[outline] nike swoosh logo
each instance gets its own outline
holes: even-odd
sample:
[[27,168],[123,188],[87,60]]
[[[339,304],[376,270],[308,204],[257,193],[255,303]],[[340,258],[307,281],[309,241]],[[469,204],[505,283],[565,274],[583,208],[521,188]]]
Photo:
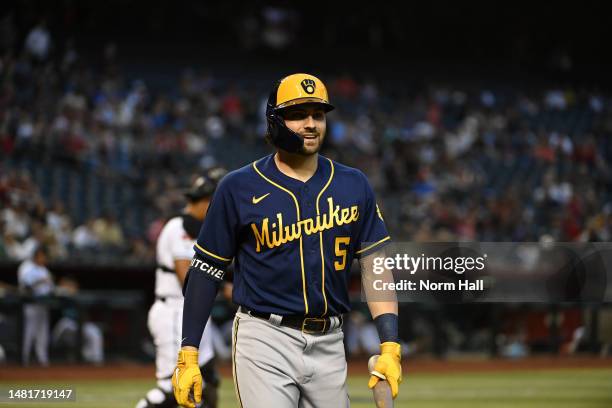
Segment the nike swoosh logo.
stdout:
[[268,196],[271,193],[268,193],[262,196],[257,198],[258,197],[253,196],[252,201],[253,204],[257,204]]

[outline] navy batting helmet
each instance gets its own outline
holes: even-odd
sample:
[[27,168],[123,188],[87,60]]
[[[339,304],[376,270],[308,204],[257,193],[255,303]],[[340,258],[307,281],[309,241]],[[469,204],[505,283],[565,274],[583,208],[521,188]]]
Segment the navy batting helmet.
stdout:
[[210,197],[214,193],[216,185],[212,180],[205,176],[201,176],[196,178],[190,188],[186,190],[184,194],[187,199],[192,202],[198,201],[204,198]]
[[299,73],[287,76],[276,83],[268,99],[266,108],[267,130],[267,137],[275,146],[288,152],[297,153],[301,151],[304,141],[300,135],[286,127],[282,116],[282,111],[289,107],[301,104],[314,103],[322,105],[326,113],[334,109],[334,108],[329,102],[328,94],[325,86],[322,81],[312,75]]
[[207,176],[215,185],[215,189],[216,187],[220,181],[228,172],[225,168],[218,166],[210,168],[207,172]]
[[206,175],[197,177],[189,189],[186,190],[184,194],[188,200],[194,202],[212,196],[220,180],[227,174],[227,170],[221,167],[213,167],[206,172]]

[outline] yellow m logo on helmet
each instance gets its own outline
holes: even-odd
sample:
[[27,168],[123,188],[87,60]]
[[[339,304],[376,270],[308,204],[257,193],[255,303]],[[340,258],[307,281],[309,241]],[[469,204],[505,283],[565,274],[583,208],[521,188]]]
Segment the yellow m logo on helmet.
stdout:
[[304,90],[307,94],[312,94],[315,92],[316,88],[316,84],[314,80],[312,79],[305,79],[301,81],[301,85]]

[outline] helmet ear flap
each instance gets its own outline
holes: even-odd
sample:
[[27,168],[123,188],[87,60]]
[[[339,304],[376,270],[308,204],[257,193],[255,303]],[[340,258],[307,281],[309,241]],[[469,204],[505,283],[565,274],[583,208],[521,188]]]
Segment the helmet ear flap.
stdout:
[[293,153],[297,153],[301,151],[304,142],[301,136],[287,128],[282,117],[276,108],[277,93],[281,80],[278,80],[268,98],[266,109],[267,130],[265,136],[267,141],[271,143],[278,148]]
[[303,147],[304,141],[302,137],[290,129],[285,125],[283,117],[274,109],[267,117],[267,122],[268,124],[266,138],[275,146],[290,153],[299,153]]

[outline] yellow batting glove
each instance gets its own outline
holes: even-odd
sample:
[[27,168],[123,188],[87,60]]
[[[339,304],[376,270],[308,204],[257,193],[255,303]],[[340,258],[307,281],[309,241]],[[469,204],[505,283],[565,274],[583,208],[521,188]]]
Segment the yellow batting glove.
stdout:
[[[180,350],[178,354],[178,361],[172,377],[173,390],[176,401],[179,405],[190,408],[195,408],[195,406],[201,402],[202,392],[202,386],[203,382],[198,362],[198,351],[192,350]],[[189,397],[190,392],[193,387],[193,402]]]
[[[399,391],[399,385],[402,381],[401,358],[401,345],[394,342],[385,342],[380,345],[381,352],[373,370],[379,374],[383,375],[390,386],[393,398],[395,399]],[[371,375],[368,386],[371,390],[381,379],[375,375]]]

